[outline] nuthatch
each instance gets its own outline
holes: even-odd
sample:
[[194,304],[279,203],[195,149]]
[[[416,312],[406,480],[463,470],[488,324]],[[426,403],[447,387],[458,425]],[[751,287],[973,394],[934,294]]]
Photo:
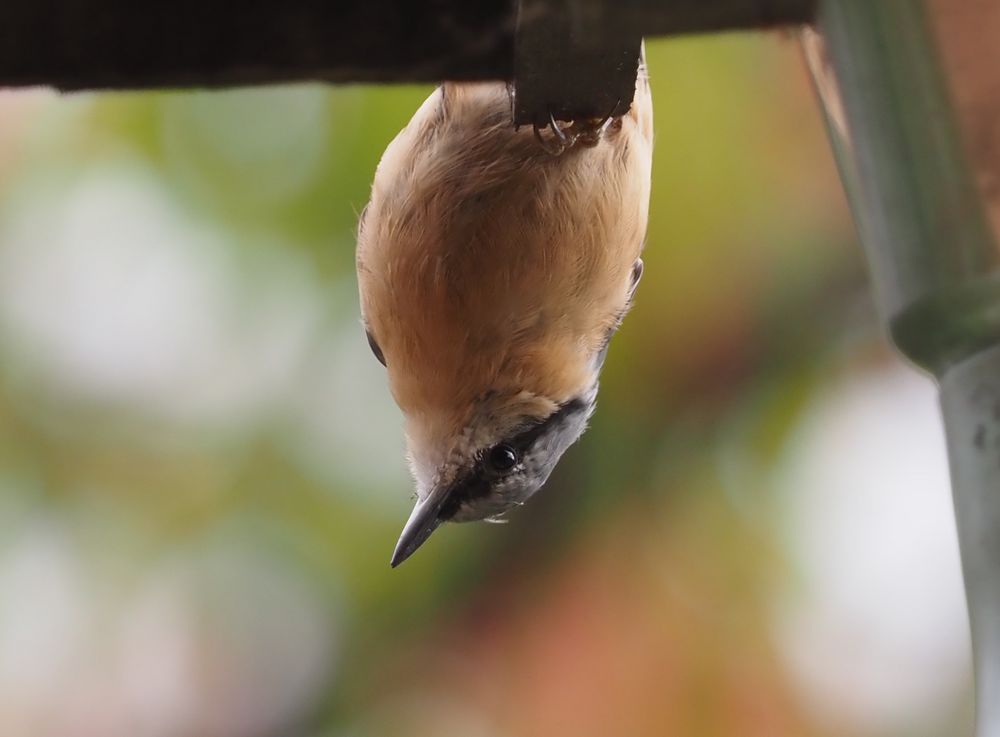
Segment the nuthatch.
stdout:
[[364,328],[375,356],[386,366],[391,391],[405,418],[408,458],[416,486],[417,502],[392,555],[393,567],[409,557],[443,521],[494,520],[538,491],[565,450],[580,437],[595,406],[599,374],[610,339],[629,307],[642,271],[641,251],[647,223],[652,147],[652,103],[644,68],[640,66],[634,102],[625,116],[603,120],[577,120],[561,128],[550,116],[551,126],[516,129],[512,122],[508,87],[502,83],[446,83],[433,92],[383,154],[358,231],[357,266]]

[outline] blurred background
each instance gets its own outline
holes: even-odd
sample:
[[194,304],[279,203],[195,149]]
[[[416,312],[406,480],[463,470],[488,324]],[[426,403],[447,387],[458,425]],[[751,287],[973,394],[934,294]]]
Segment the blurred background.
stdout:
[[547,488],[506,525],[448,526],[398,571],[387,562],[411,503],[400,416],[359,326],[352,232],[381,152],[430,88],[286,86],[218,92],[57,95],[46,90],[0,91],[0,733],[6,737],[723,737],[953,735],[971,730],[969,645],[943,442],[932,384],[889,352],[877,327],[863,264],[798,45],[789,37],[765,34],[648,42],[656,110],[656,159],[645,274],[633,312],[612,344],[593,427],[562,461]]

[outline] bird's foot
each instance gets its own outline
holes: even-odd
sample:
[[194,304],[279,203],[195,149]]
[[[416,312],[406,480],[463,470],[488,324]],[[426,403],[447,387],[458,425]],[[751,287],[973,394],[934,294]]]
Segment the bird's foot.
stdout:
[[[573,132],[574,123],[564,129],[559,125],[550,110],[549,115],[549,122],[543,126],[539,126],[536,122],[532,128],[536,139],[542,148],[551,155],[559,156],[576,142],[578,135]],[[550,140],[543,138],[541,131],[550,127],[554,135]]]
[[[596,147],[606,134],[620,130],[622,125],[622,116],[614,116],[614,112],[620,103],[620,99],[615,104],[610,112],[602,118],[587,118],[574,120],[568,126],[560,127],[550,110],[548,123],[540,127],[537,122],[533,127],[535,137],[546,152],[556,156],[560,155],[567,149],[577,143],[587,147]],[[543,137],[541,131],[550,127],[554,136],[547,140]]]

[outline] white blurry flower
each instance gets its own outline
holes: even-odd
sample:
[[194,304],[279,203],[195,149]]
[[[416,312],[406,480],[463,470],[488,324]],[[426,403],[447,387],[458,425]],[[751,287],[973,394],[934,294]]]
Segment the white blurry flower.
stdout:
[[215,737],[256,737],[280,732],[315,702],[327,680],[335,649],[335,633],[325,607],[306,583],[292,569],[249,549],[216,549],[196,556],[185,556],[154,572],[124,613],[120,651],[120,685],[127,709],[139,734],[160,737],[199,735]]
[[929,726],[952,718],[971,674],[968,629],[943,433],[933,385],[910,369],[898,366],[851,377],[818,400],[795,431],[778,482],[787,509],[783,536],[794,573],[778,600],[773,620],[778,645],[806,704],[833,727],[868,734],[924,734]]
[[212,542],[152,568],[136,565],[137,586],[94,563],[93,551],[79,545],[76,527],[51,517],[27,526],[19,538],[0,552],[0,734],[10,737],[255,737],[283,732],[312,708],[330,682],[337,646],[337,618],[328,601],[294,569],[247,546]]
[[257,252],[254,260],[243,264],[220,230],[185,219],[156,181],[138,166],[118,165],[96,170],[57,192],[43,188],[12,199],[0,219],[0,338],[22,357],[28,381],[46,381],[97,402],[136,404],[172,420],[205,423],[237,423],[267,404],[281,388],[288,385],[319,310],[315,285],[309,282],[307,270],[286,255],[269,259]]
[[94,624],[94,603],[82,569],[63,530],[40,520],[28,526],[0,558],[0,733],[8,735],[32,734],[50,718],[50,711],[74,685],[75,676],[91,661],[85,634]]

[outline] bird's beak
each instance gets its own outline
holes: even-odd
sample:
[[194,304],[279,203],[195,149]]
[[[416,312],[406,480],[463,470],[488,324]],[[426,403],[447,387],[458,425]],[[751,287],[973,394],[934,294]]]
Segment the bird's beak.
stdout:
[[426,497],[418,499],[404,527],[393,553],[390,564],[394,568],[406,560],[426,541],[441,522],[439,513],[451,490],[448,486],[439,486],[432,489]]

